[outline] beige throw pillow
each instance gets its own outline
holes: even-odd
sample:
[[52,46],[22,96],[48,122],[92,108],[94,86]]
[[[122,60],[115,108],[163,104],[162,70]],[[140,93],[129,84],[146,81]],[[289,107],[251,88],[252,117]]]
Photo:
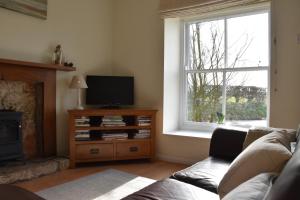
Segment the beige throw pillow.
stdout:
[[272,128],[262,127],[253,127],[249,129],[247,133],[246,137],[243,144],[243,149],[245,149],[247,147],[253,142],[263,136],[272,132],[273,132],[273,129]]
[[293,138],[296,137],[296,130],[292,129],[273,128],[271,127],[253,127],[248,130],[248,131],[245,139],[243,145],[243,149],[247,148],[250,144],[263,136],[268,134],[272,132],[279,131],[285,131],[289,136]]
[[277,131],[264,136],[260,138],[254,142],[239,155],[231,164],[229,169],[224,176],[220,183],[218,188],[218,192],[221,198],[222,198],[228,193],[240,184],[261,173],[270,173],[268,172],[280,173],[280,172],[290,158],[291,157],[290,146],[290,142],[291,138],[289,134],[285,131]]

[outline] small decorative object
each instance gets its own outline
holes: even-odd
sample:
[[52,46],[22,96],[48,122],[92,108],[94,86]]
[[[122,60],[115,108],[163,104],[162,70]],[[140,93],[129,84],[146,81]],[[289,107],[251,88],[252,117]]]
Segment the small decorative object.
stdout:
[[6,8],[10,10],[16,11],[28,15],[36,17],[43,19],[46,19],[47,17],[47,0],[0,0],[0,7]]
[[225,117],[223,113],[218,112],[216,113],[217,115],[217,121],[218,119],[217,123],[219,124],[223,124],[224,122]]
[[65,61],[64,66],[73,67],[75,65],[71,62],[66,62]]
[[72,61],[71,63],[66,55],[63,55],[64,59],[64,61],[63,65],[67,67],[73,67],[74,64],[73,63]]
[[63,54],[61,45],[57,45],[53,54],[52,60],[54,64],[59,64],[60,66],[63,62]]
[[77,105],[76,109],[80,110],[84,109],[83,108],[81,101],[81,89],[88,88],[88,87],[85,80],[83,79],[85,78],[81,75],[76,75],[74,76],[73,76],[72,80],[69,86],[72,89],[77,89],[78,91],[77,101]]

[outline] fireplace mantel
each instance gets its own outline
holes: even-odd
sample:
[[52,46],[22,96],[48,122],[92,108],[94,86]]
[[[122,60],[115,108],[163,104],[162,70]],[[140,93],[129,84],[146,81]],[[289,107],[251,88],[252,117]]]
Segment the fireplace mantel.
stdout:
[[32,62],[24,61],[15,60],[7,59],[0,58],[0,64],[5,64],[16,65],[24,67],[37,68],[49,70],[64,71],[74,71],[77,69],[73,67],[68,67],[60,65],[49,64],[43,63]]
[[[4,59],[0,59],[0,80],[9,81],[20,81],[25,82],[30,84],[39,85],[42,92],[42,98],[39,99],[42,111],[38,120],[41,120],[42,135],[37,136],[38,144],[38,154],[33,157],[40,156],[44,157],[56,155],[56,71],[64,71],[68,72],[77,70],[73,67],[68,67],[57,65],[23,61]],[[30,143],[26,146],[30,147]]]

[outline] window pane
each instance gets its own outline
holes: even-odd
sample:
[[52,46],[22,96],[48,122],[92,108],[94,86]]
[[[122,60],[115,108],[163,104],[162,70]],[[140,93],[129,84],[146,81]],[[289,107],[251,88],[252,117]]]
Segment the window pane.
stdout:
[[228,67],[250,67],[265,66],[269,66],[269,36],[268,13],[261,14],[246,16],[231,18],[227,20],[228,34],[227,36],[228,40]]
[[221,101],[222,101],[223,73],[219,73],[215,72],[216,73],[189,73],[187,76],[187,117],[188,121],[199,122],[217,122],[216,116],[217,117],[216,113],[222,111],[222,106]]
[[215,20],[217,21],[212,21],[199,23],[195,23],[188,25],[189,34],[188,53],[187,57],[188,61],[187,68],[195,70],[210,69],[214,69],[223,68],[224,66],[224,20]]
[[264,122],[259,125],[266,125],[267,111],[267,99],[268,77],[268,71],[252,71],[250,72],[228,72],[226,75],[227,82],[227,86],[226,91],[227,91],[226,104],[226,121],[237,121],[240,123],[247,123],[249,124],[257,122]]

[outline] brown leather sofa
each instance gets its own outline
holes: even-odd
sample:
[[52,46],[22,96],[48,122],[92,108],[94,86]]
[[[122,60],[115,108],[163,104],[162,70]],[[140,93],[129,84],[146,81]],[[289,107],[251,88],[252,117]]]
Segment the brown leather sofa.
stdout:
[[16,186],[12,185],[5,184],[1,184],[0,187],[0,199],[3,200],[44,200],[44,199],[35,194],[31,192]]
[[247,132],[238,130],[220,128],[215,130],[212,136],[210,146],[209,157],[187,168],[177,172],[172,175],[171,178],[187,183],[191,184],[217,194],[217,189],[220,182],[229,167],[230,163],[242,152],[243,148],[243,143],[245,139]]
[[[210,146],[209,158],[199,162],[192,166],[173,174],[170,178],[159,181],[143,189],[124,198],[124,200],[138,200],[142,199],[151,200],[195,200],[215,200],[220,199],[216,192],[221,179],[226,172],[230,164],[233,160],[242,150],[243,142],[245,138],[246,134],[245,132],[226,129],[217,129],[213,134]],[[224,199],[229,200],[251,200],[255,199],[260,200],[296,200],[300,199],[300,194],[299,190],[300,182],[300,146],[297,141],[296,149],[291,158],[287,163],[278,177],[276,174],[261,174],[243,183],[229,195],[225,196]]]

